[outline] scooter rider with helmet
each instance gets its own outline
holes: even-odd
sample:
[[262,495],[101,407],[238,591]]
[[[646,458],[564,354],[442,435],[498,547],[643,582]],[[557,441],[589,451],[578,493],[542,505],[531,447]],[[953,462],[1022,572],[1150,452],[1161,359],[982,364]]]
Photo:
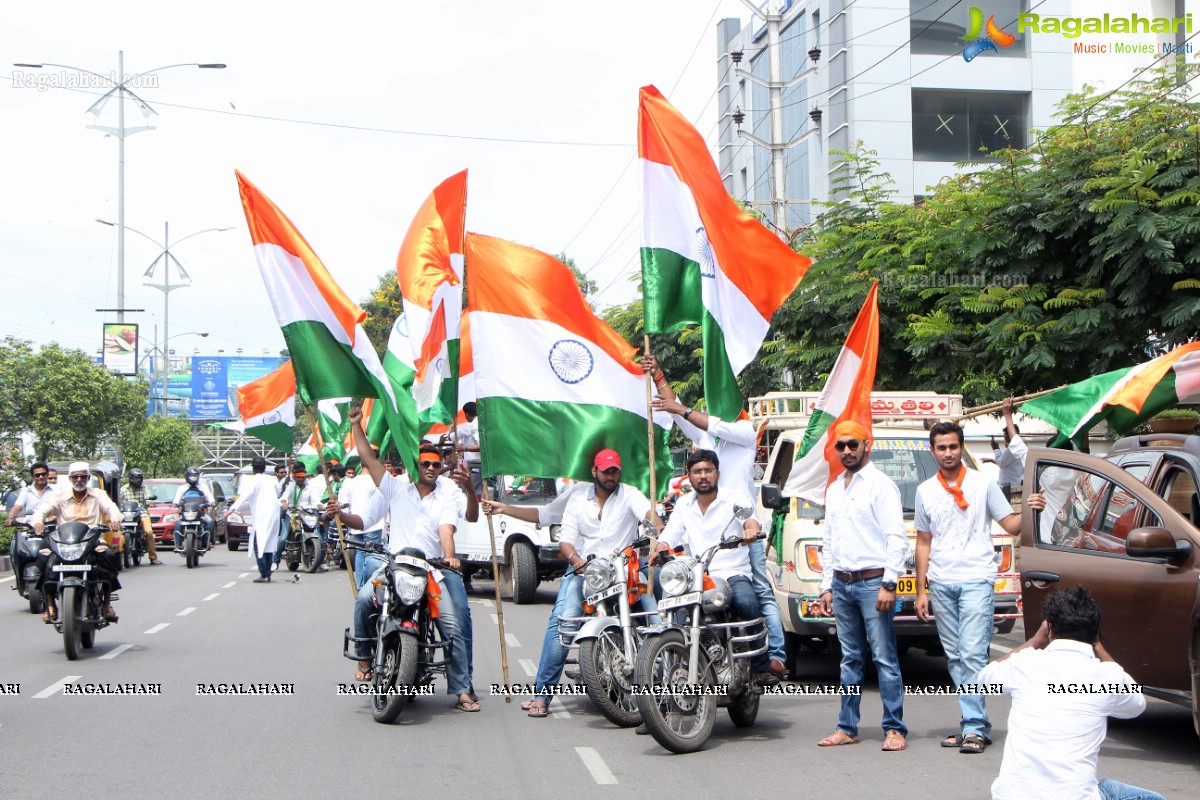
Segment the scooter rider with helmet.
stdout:
[[[185,471],[185,484],[180,487],[173,500],[174,505],[181,507],[184,500],[198,497],[203,500],[202,513],[202,526],[203,534],[202,549],[208,549],[213,525],[213,521],[207,512],[210,506],[215,505],[215,498],[209,490],[199,484],[200,476],[199,468],[189,466]],[[175,547],[176,552],[182,553],[182,536],[177,524],[174,530]]]
[[148,509],[152,500],[150,491],[144,486],[144,474],[140,469],[134,468],[129,470],[128,477],[128,483],[122,494],[125,499],[134,501],[140,506],[141,514],[140,522],[145,538],[147,551],[150,565],[161,565],[162,563],[157,556],[156,542]]

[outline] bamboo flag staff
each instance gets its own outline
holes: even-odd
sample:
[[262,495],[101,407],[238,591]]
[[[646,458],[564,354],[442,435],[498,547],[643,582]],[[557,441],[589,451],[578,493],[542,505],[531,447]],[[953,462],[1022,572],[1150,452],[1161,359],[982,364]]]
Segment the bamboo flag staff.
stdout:
[[[988,414],[992,414],[1002,411],[1004,400],[966,409],[961,414],[953,419],[957,420],[969,419]],[[1027,394],[1017,397],[1011,398],[1014,409],[1024,402],[1049,394],[1064,387],[1066,385]]]
[[[652,519],[657,530],[661,524],[657,509],[657,491],[655,461],[655,429],[653,405],[654,379],[650,373],[645,373],[646,387],[649,478],[649,496]],[[653,587],[655,569],[652,559],[648,559],[647,570],[647,587]],[[644,357],[651,357],[651,347],[649,335],[644,333]],[[651,537],[651,554],[656,549],[657,537]]]
[[[358,590],[354,575],[353,562],[347,555],[344,531],[339,518],[334,516],[334,520],[342,550],[343,560],[347,568],[347,572],[353,599],[357,598]],[[304,409],[314,432],[317,432],[317,453],[322,475],[326,475],[326,467],[324,453],[324,443],[319,433],[319,424],[312,404],[305,404]],[[281,542],[276,546],[283,546]]]

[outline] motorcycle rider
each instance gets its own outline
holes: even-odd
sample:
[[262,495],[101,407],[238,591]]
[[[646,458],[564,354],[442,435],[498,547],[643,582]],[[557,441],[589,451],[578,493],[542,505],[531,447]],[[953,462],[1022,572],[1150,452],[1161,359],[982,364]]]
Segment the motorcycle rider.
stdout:
[[[184,499],[193,499],[199,497],[203,504],[201,508],[202,514],[201,518],[203,534],[202,550],[207,549],[211,536],[213,521],[207,510],[217,502],[210,490],[205,486],[200,485],[200,473],[197,467],[188,467],[185,471],[185,484],[178,489],[173,500],[174,505],[181,508]],[[178,522],[174,530],[175,550],[179,553],[183,554],[183,540]]]
[[[443,560],[450,569],[439,570],[445,590],[439,603],[439,628],[451,644],[447,672],[448,692],[457,696],[455,710],[478,712],[481,706],[470,694],[469,650],[464,629],[469,620],[458,607],[465,594],[461,576],[455,571],[462,565],[455,554],[454,537],[458,516],[456,504],[447,493],[438,491],[436,480],[442,468],[441,453],[436,446],[424,445],[420,448],[416,482],[389,474],[373,452],[361,425],[362,412],[360,407],[350,409],[349,418],[355,444],[365,469],[389,503],[390,515],[389,550],[394,553],[405,547],[420,548],[430,561]],[[374,587],[369,580],[360,591],[355,606],[355,637],[369,637],[375,602]],[[360,660],[356,674],[358,680],[369,680],[372,665],[370,660]],[[372,520],[355,520],[348,523],[360,529],[369,527]]]
[[[734,510],[738,506],[753,509],[752,501],[735,487],[719,488],[719,458],[713,450],[699,449],[689,454],[686,461],[687,473],[694,490],[679,501],[655,549],[658,554],[682,544],[689,555],[698,556],[727,537],[735,519]],[[709,575],[726,579],[730,587],[732,608],[737,616],[746,621],[763,616],[754,587],[748,547],[717,551],[710,564]],[[762,683],[778,683],[778,678],[770,673],[768,655],[764,652],[754,657],[750,664]],[[761,530],[760,523],[752,516],[742,522],[741,533],[745,543],[753,542]]]
[[122,496],[139,504],[141,511],[140,523],[145,537],[150,566],[163,564],[157,557],[156,543],[151,521],[148,510],[152,501],[151,493],[144,485],[144,474],[140,469],[134,468],[129,470],[128,477],[128,483],[122,492]]
[[[88,486],[90,472],[87,462],[72,462],[69,468],[71,491],[57,491],[44,498],[33,515],[31,522],[38,536],[44,532],[46,517],[57,516],[59,523],[78,521],[94,527],[107,523],[110,531],[119,532],[123,518],[121,510],[104,491]],[[111,546],[106,552],[95,555],[95,578],[107,582],[108,588],[102,596],[102,615],[109,620],[116,620],[117,616],[109,600],[110,592],[122,588],[117,576],[119,553]],[[47,609],[42,621],[53,622],[57,617],[56,598],[49,590],[44,590],[47,602]],[[41,574],[49,577],[52,573],[47,567],[50,556],[46,556],[44,562],[40,557]]]
[[299,509],[308,506],[320,506],[320,495],[323,490],[316,482],[310,480],[304,463],[296,460],[291,467],[291,480],[281,497],[280,529],[271,571],[277,570],[283,556],[285,540],[289,531],[290,519],[288,509]]
[[33,484],[22,489],[3,524],[10,527],[20,516],[33,514],[42,501],[49,498],[54,490],[48,484],[48,466],[41,461],[31,464],[30,473]]

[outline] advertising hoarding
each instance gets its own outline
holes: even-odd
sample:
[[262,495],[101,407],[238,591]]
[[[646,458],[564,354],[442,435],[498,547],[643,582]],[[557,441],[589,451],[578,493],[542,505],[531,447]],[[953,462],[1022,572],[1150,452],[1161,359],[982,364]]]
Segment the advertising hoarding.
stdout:
[[134,323],[103,323],[103,362],[105,367],[112,372],[123,375],[133,375],[137,373],[138,351],[138,325]]

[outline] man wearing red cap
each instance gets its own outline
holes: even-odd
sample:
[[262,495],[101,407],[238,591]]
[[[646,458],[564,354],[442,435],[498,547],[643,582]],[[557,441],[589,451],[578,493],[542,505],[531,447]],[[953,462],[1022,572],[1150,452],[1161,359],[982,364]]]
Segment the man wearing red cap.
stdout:
[[603,449],[595,456],[591,473],[594,481],[591,487],[574,491],[564,510],[559,540],[560,550],[572,569],[561,579],[559,592],[547,625],[538,671],[535,679],[537,696],[523,707],[531,717],[545,718],[568,653],[558,636],[558,620],[562,617],[580,617],[583,612],[583,586],[582,573],[589,556],[611,555],[636,539],[640,520],[651,518],[651,503],[637,488],[620,483],[621,466],[620,457],[613,449]]
[[893,623],[896,585],[908,548],[900,493],[896,483],[870,463],[871,431],[859,423],[846,419],[834,427],[835,448],[844,470],[827,488],[822,560],[821,603],[825,613],[834,613],[841,650],[840,683],[851,691],[841,696],[841,707],[836,732],[817,743],[824,747],[857,744],[865,650],[868,644],[876,667],[883,707],[884,751],[898,751],[906,748],[907,728],[903,721],[904,686],[900,672]]
[[930,430],[930,449],[940,471],[917,488],[915,507],[917,595],[914,608],[920,621],[929,620],[929,595],[919,589],[927,584],[936,612],[935,620],[939,638],[947,656],[949,672],[956,685],[968,689],[959,695],[960,731],[944,739],[941,745],[968,754],[980,754],[991,741],[984,695],[969,691],[988,662],[994,616],[994,584],[998,572],[992,540],[992,521],[996,521],[1010,535],[1020,534],[1020,516],[1014,512],[997,482],[962,464],[964,437],[962,428],[954,422],[937,422]]

